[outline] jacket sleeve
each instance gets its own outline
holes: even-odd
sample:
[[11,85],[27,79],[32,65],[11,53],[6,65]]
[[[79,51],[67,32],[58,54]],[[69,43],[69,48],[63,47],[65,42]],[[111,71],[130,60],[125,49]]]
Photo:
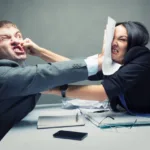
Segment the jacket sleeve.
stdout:
[[[144,80],[149,77],[150,71],[150,53],[148,53],[141,56],[140,56],[134,59],[127,64],[121,67],[117,72],[105,79],[104,80],[102,83],[102,85],[103,85],[108,97],[111,98],[115,96],[117,96],[122,93],[124,93],[137,86],[137,82],[138,83],[140,83],[144,78]],[[138,85],[139,87],[140,85],[140,84]]]
[[39,64],[35,66],[28,66],[21,68],[23,67],[18,66],[12,67],[12,65],[4,65],[0,64],[0,99],[7,98],[14,96],[22,96],[34,94],[59,86],[64,84],[85,80],[88,78],[88,71],[87,73],[86,63],[82,60],[73,60],[69,61],[59,62],[48,64]]
[[100,71],[96,74],[88,77],[88,80],[93,81],[102,80],[103,79],[103,75],[102,71]]

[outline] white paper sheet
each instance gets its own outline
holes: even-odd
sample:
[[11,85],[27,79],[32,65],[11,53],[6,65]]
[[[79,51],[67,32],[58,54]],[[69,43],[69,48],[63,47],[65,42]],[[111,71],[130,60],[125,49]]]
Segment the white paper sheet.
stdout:
[[104,75],[110,75],[116,72],[121,66],[121,65],[113,61],[111,55],[111,45],[113,40],[114,34],[115,29],[116,21],[110,17],[108,17],[108,20],[106,28],[105,46],[104,47],[104,59],[102,65],[102,70]]
[[73,106],[76,106],[81,108],[90,109],[108,109],[109,105],[108,107],[108,101],[106,100],[103,102],[101,102],[93,100],[83,100],[77,99],[74,99],[66,101],[66,105],[67,107],[66,108]]

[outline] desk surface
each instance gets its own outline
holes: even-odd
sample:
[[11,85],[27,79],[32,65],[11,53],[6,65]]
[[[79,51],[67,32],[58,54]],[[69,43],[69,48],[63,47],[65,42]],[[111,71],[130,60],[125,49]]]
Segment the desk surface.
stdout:
[[[111,129],[107,130],[98,128],[95,126],[90,122],[86,120],[85,122],[85,126],[75,127],[58,128],[48,129],[37,129],[37,120],[40,115],[63,114],[70,114],[77,110],[69,110],[63,109],[58,105],[41,105],[39,106],[38,106],[27,116],[19,123],[12,128],[3,139],[0,143],[0,149],[3,150],[48,150],[52,149],[57,150],[63,149],[68,150],[90,150],[94,149],[95,150],[99,149],[106,150],[122,150],[133,149],[140,150],[144,148],[145,150],[145,148],[149,149],[150,129],[150,127],[135,127],[131,129],[123,129],[119,130]],[[88,132],[88,136],[82,141],[80,141],[61,139],[53,138],[53,134],[59,130],[61,130],[59,129],[74,131]]]

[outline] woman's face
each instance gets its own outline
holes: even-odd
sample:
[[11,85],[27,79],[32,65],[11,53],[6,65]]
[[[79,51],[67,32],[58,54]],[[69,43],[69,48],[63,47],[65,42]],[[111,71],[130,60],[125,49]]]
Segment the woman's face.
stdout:
[[112,43],[112,47],[111,51],[112,57],[113,60],[118,63],[123,64],[124,57],[127,51],[128,41],[128,36],[126,28],[122,25],[117,25],[119,26],[116,26],[114,34],[114,37]]

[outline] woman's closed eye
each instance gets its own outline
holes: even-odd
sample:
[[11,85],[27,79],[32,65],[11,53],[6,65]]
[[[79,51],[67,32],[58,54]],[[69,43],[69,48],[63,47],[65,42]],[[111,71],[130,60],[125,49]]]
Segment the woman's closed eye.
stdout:
[[120,41],[127,42],[127,39],[124,39],[123,38],[119,39]]

